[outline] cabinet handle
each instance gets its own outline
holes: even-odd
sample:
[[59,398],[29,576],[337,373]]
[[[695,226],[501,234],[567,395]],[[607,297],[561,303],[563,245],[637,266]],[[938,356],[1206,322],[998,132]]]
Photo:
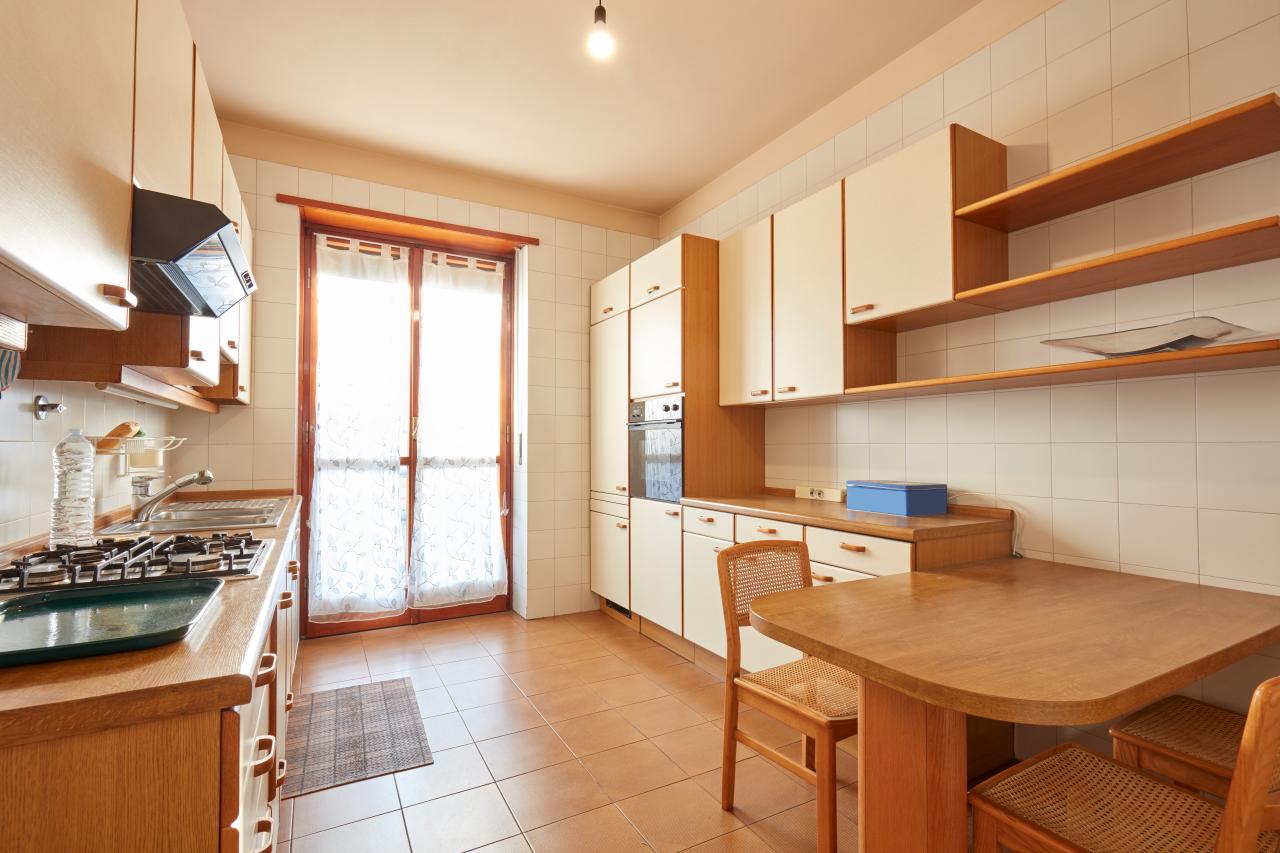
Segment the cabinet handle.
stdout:
[[189,357],[191,361],[195,361],[202,362],[206,360],[201,350],[189,350]]
[[654,284],[647,288],[645,292],[647,296],[647,294],[651,294],[661,289],[661,284]]
[[282,786],[287,776],[287,760],[283,758],[280,758],[277,763],[277,774],[275,778],[275,783],[277,787]]
[[864,553],[867,551],[867,547],[862,545],[857,545],[845,542],[841,542],[838,547],[843,550],[858,553]]
[[609,314],[614,310],[614,306],[606,306],[601,309],[601,314]]
[[769,393],[768,389],[761,389],[757,390],[750,391],[750,396],[754,397],[765,396]]
[[279,609],[284,610],[292,608],[294,603],[294,597],[292,591],[281,592],[279,604]]
[[261,687],[269,684],[275,679],[277,668],[277,655],[274,653],[264,653],[260,661],[259,666],[254,678],[254,687]]
[[226,343],[228,349],[234,350],[238,348],[238,343],[234,340],[227,340]]
[[850,314],[855,314],[862,313],[873,310],[877,305],[871,303],[850,307],[849,311]]
[[620,529],[627,529],[628,525],[622,522],[615,522],[615,526]]
[[286,711],[291,711],[294,706],[294,694],[291,690],[286,693],[285,707]]
[[665,383],[664,387],[669,388],[674,388],[679,386],[680,382],[676,381]]
[[126,288],[121,286],[115,285],[103,284],[99,286],[99,293],[107,300],[119,307],[130,308],[135,308],[139,302],[136,295]]
[[299,572],[299,562],[296,560],[290,560],[287,564],[287,569],[294,579],[297,579]]
[[831,583],[835,581],[834,577],[830,575],[823,575],[811,571],[811,576],[813,580],[827,583]]
[[797,386],[780,386],[775,389],[777,393],[791,393],[797,391]]
[[258,819],[254,826],[254,833],[267,833],[267,842],[262,846],[254,849],[254,853],[273,853],[275,836],[274,831],[274,816],[267,815]]
[[699,522],[708,523],[715,523],[715,518],[708,516],[698,516],[697,519]]
[[258,736],[254,742],[253,753],[258,754],[265,750],[266,754],[251,763],[252,776],[256,777],[266,774],[276,763],[276,739],[272,734]]
[[722,549],[722,547],[720,546],[716,546],[712,548],[712,553],[720,553]]
[[672,517],[679,517],[681,511],[675,510],[665,510],[665,515]]
[[774,535],[778,533],[777,528],[767,527],[757,527],[756,530],[759,533],[769,535]]
[[626,485],[616,485],[614,490],[621,492],[626,492],[628,488]]
[[239,393],[243,393],[247,391],[247,387],[243,385],[239,385],[237,386]]

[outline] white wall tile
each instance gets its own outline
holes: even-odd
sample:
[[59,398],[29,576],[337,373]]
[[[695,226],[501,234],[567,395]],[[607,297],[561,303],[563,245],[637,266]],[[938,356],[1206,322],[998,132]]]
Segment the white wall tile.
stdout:
[[1195,379],[1190,377],[1117,383],[1117,440],[1124,442],[1194,442],[1196,438],[1196,394]]
[[1138,139],[1175,124],[1185,122],[1190,117],[1188,63],[1186,58],[1182,57],[1119,85],[1113,90],[1114,141],[1117,145]]
[[1105,34],[1049,63],[1047,67],[1047,101],[1049,113],[1054,114],[1106,91],[1111,88],[1110,61],[1110,36]]
[[1251,442],[1230,444],[1201,442],[1197,450],[1198,505],[1203,508],[1271,513],[1280,513],[1280,443]]
[[1117,498],[1117,466],[1115,445],[1103,443],[1076,443],[1056,442],[1052,447],[1053,497],[1070,499],[1115,502]]
[[1050,169],[1056,169],[1089,157],[1107,149],[1112,145],[1111,92],[1105,92],[1051,116],[1048,120],[1048,149]]
[[1058,499],[1052,501],[1053,511],[1053,551],[1059,555],[1116,561],[1119,556],[1118,510],[1116,503]]
[[1198,570],[1198,544],[1196,510],[1192,508],[1130,504],[1121,504],[1119,508],[1119,531],[1120,559],[1121,563],[1195,574]]
[[438,197],[433,194],[411,190],[407,190],[405,196],[405,214],[413,217],[436,220],[439,218],[438,205]]
[[369,183],[369,208],[376,210],[399,214],[405,214],[405,190],[399,187],[395,187],[377,183]]
[[992,95],[992,132],[998,139],[1005,139],[1011,134],[1044,121],[1047,116],[1047,89],[1045,68],[1040,67],[996,90]]
[[1111,66],[1114,83],[1119,84],[1186,55],[1188,51],[1187,34],[1187,0],[1168,0],[1150,11],[1115,28],[1112,34]]
[[273,196],[280,193],[292,195],[299,195],[299,171],[297,167],[261,160],[257,163],[256,193],[260,195]]
[[368,181],[337,175],[333,175],[333,202],[341,204],[366,208],[370,208],[370,186]]
[[[866,121],[861,121],[835,136],[835,167],[837,175],[845,175],[854,170],[860,168],[865,163],[867,151]],[[765,204],[763,188],[764,180],[759,183],[762,189],[760,201],[761,210],[769,209],[770,205]]]
[[866,147],[869,155],[885,150],[902,141],[902,100],[896,100],[866,117]]
[[1198,513],[1199,551],[1200,571],[1202,578],[1206,576],[1275,585],[1280,585],[1280,515],[1207,509],[1200,509]]
[[1111,383],[1096,383],[1087,385],[1055,386],[1051,390],[1052,439],[1056,442],[1114,442],[1116,438],[1116,385]]
[[1110,10],[1108,0],[1065,0],[1047,11],[1045,15],[1046,52],[1048,61],[1054,60],[1107,32],[1110,26]]
[[991,56],[989,48],[983,48],[946,71],[944,77],[944,100],[946,113],[952,113],[991,93]]
[[1197,377],[1197,424],[1199,441],[1207,442],[1229,442],[1280,441],[1280,371],[1250,373],[1234,373]]
[[991,86],[997,89],[1006,85],[1045,65],[1045,18],[1041,14],[991,45]]
[[996,491],[1002,495],[1052,497],[1052,464],[1051,444],[1025,444],[1003,443],[996,445]]
[[1196,446],[1190,443],[1122,443],[1117,446],[1118,472],[1118,498],[1122,502],[1188,507],[1196,507]]
[[1280,16],[1276,16],[1192,52],[1190,67],[1190,107],[1193,115],[1199,115],[1222,107],[1234,101],[1276,86],[1280,81]]
[[1190,50],[1197,50],[1280,13],[1280,0],[1188,0],[1187,5]]
[[943,77],[940,75],[904,95],[902,102],[902,132],[904,136],[909,136],[943,119],[944,111],[943,96],[944,92]]

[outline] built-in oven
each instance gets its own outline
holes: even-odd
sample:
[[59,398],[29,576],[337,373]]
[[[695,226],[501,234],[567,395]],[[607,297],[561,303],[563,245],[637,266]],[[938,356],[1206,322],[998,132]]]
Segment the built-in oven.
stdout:
[[631,497],[678,503],[683,495],[683,397],[677,395],[636,401],[630,403],[629,424],[629,493]]

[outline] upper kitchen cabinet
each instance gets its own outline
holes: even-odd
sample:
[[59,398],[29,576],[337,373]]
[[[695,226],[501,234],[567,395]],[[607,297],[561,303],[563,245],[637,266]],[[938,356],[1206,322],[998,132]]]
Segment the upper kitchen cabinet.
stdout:
[[629,302],[630,267],[625,266],[594,284],[591,289],[590,323],[593,325],[627,311]]
[[[241,333],[241,312],[246,310],[247,300],[234,306],[219,318],[219,347],[222,360],[233,365],[239,360],[240,352],[244,339]],[[222,163],[222,199],[221,208],[226,216],[231,220],[239,234],[244,234],[244,220],[241,194],[228,156],[224,149]]]
[[628,494],[628,323],[627,316],[625,311],[590,327],[590,491],[623,498]]
[[683,292],[677,291],[632,309],[630,313],[630,397],[636,399],[678,393],[682,390],[682,320]]
[[224,150],[221,132],[206,79],[201,64],[197,59],[194,70],[194,100],[191,198],[221,207],[223,199],[223,176]]
[[719,243],[720,281],[719,330],[720,404],[727,405],[768,402],[773,400],[772,218],[766,218],[736,232]]
[[630,305],[634,307],[683,287],[684,240],[681,235],[665,243],[633,262],[630,267]]
[[1004,188],[1005,178],[1005,147],[959,125],[952,125],[850,175],[845,181],[845,282],[846,322],[859,324],[895,318],[903,322],[880,323],[892,328],[910,328],[986,313],[984,309],[955,305],[955,294],[977,281],[1001,280],[1007,267],[1006,238],[1002,232],[954,218],[955,208]]
[[136,75],[136,101],[134,124],[133,176],[137,184],[144,189],[190,198],[192,170],[192,138],[194,46],[180,0],[139,0],[137,18]]
[[773,399],[783,401],[842,394],[844,387],[844,326],[841,320],[842,304],[842,276],[841,185],[836,183],[774,214],[773,228]]
[[73,0],[49,0],[40,3],[7,3],[0,47],[4,70],[0,75],[0,98],[5,116],[0,128],[0,274],[0,313],[25,322],[120,330],[127,326],[133,123],[135,0],[99,0],[90,4]]

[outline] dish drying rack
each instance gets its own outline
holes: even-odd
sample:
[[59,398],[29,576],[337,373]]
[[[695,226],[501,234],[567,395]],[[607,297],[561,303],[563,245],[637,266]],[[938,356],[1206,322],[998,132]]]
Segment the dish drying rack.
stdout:
[[[140,436],[122,439],[114,436],[86,436],[94,444],[97,455],[121,457],[121,475],[163,473],[165,452],[179,447],[186,441],[186,437],[168,436]],[[107,439],[118,442],[115,446],[105,449],[100,448],[100,442]]]

